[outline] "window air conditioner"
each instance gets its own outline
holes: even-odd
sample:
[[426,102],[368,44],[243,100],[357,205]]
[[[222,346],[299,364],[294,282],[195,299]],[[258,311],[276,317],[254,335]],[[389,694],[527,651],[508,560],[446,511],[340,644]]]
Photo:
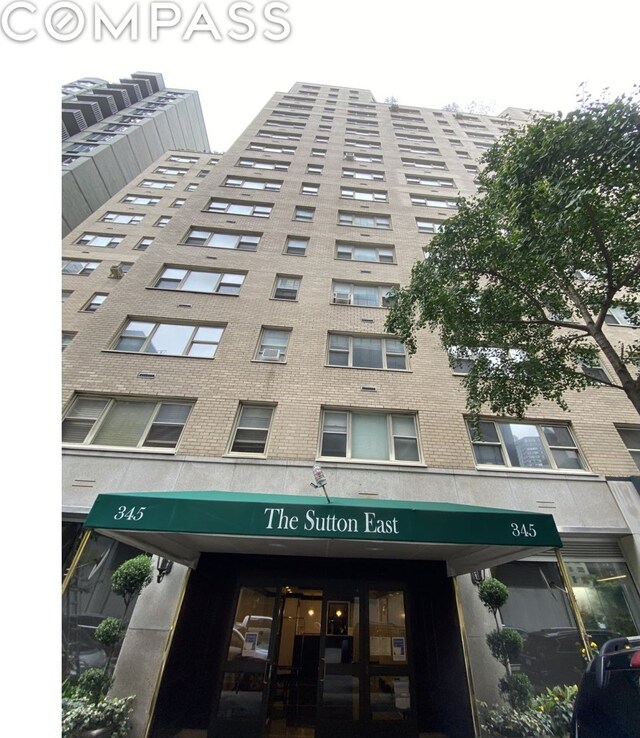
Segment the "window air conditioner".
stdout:
[[333,300],[335,304],[351,304],[351,297],[349,293],[335,292],[333,296]]
[[270,348],[262,349],[260,353],[263,360],[270,361],[279,361],[283,353],[278,349]]
[[110,271],[109,278],[120,279],[124,276],[124,272],[121,265],[113,265],[110,267]]
[[354,152],[345,152],[344,157],[345,159],[349,160],[353,160],[355,159],[355,155]]

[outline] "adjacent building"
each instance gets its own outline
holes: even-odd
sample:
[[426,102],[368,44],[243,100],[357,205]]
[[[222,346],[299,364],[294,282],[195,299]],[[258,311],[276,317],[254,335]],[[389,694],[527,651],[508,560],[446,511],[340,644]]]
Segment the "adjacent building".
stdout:
[[160,73],[136,72],[114,84],[98,78],[84,78],[62,86],[62,233],[64,237],[169,149],[187,149],[203,152],[210,151],[198,92],[191,90],[167,89]]
[[[494,620],[478,601],[475,584],[491,570],[511,587],[502,621],[566,654],[552,668],[542,652],[519,665],[539,685],[566,681],[581,664],[581,640],[567,592],[572,589],[588,632],[637,632],[640,627],[640,508],[632,477],[638,474],[640,423],[632,406],[620,392],[605,386],[569,396],[569,413],[547,402],[534,406],[527,421],[485,416],[482,443],[468,429],[460,378],[469,364],[450,362],[435,336],[423,331],[414,357],[384,327],[390,289],[408,282],[413,264],[428,252],[430,238],[456,209],[457,197],[474,193],[480,154],[527,114],[487,116],[376,102],[369,90],[296,82],[287,93],[276,93],[223,156],[170,148],[112,195],[63,240],[63,513],[68,575],[65,599],[68,674],[101,661],[88,637],[94,616],[111,610],[107,575],[132,549],[155,553],[159,575],[138,601],[118,663],[115,691],[136,696],[135,738],[200,738],[218,736],[442,736],[464,738],[478,733],[475,699],[495,700],[499,671],[484,642]],[[638,330],[619,322],[609,327],[626,344]]]

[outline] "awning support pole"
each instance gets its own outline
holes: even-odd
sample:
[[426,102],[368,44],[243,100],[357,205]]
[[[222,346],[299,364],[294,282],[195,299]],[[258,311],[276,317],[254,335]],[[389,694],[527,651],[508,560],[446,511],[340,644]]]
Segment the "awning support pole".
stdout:
[[66,590],[74,575],[79,562],[84,552],[84,550],[91,535],[92,531],[90,529],[83,532],[81,540],[78,546],[71,563],[63,579],[62,588],[62,595],[64,595]]
[[593,660],[594,655],[591,647],[590,640],[580,613],[571,582],[565,563],[562,557],[560,549],[556,547],[555,552],[558,566],[568,599],[583,645],[584,652],[589,661]]

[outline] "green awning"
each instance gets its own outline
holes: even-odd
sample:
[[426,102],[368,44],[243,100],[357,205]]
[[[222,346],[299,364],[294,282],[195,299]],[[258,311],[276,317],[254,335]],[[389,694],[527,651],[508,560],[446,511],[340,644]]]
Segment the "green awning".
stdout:
[[196,565],[199,556],[203,551],[375,558],[412,558],[446,560],[451,574],[458,574],[520,558],[562,545],[552,515],[438,502],[416,502],[335,498],[329,503],[322,497],[207,491],[173,491],[168,492],[113,493],[99,494],[84,525],[131,544],[192,566]]

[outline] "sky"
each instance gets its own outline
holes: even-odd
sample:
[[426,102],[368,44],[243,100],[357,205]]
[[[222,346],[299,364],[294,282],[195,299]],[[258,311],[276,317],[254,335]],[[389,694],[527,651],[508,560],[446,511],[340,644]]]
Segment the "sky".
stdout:
[[[147,0],[77,0],[87,24],[76,39],[54,40],[44,23],[49,11],[54,24],[67,11],[50,0],[34,0],[17,6],[1,2],[0,56],[3,71],[2,96],[3,175],[10,187],[2,209],[10,227],[3,229],[6,273],[0,303],[5,320],[5,418],[4,449],[11,471],[3,512],[8,523],[4,543],[15,556],[18,537],[33,529],[30,549],[9,574],[5,592],[36,578],[23,570],[30,557],[53,603],[59,595],[58,544],[56,537],[46,545],[54,554],[44,556],[40,537],[57,525],[60,501],[59,420],[60,415],[59,310],[60,86],[89,75],[113,82],[136,71],[161,72],[168,87],[198,90],[212,150],[225,150],[275,91],[286,91],[297,81],[370,89],[379,102],[392,95],[404,106],[438,107],[453,101],[463,105],[473,101],[491,105],[493,114],[511,106],[566,112],[574,108],[583,82],[594,95],[608,87],[613,94],[629,91],[640,78],[637,34],[640,23],[640,4],[631,0],[482,0],[396,0],[376,3],[359,0],[288,0],[279,12],[291,28],[284,40],[268,40],[264,32],[286,35],[282,28],[262,17],[269,0],[252,0],[255,35],[242,41],[228,35],[247,31],[229,19],[230,2],[213,0],[204,3],[222,38],[216,41],[212,30],[189,30],[199,4],[193,0],[160,3]],[[131,7],[139,19],[138,38],[95,39],[91,20],[103,9],[115,23]],[[25,640],[43,645],[42,604],[33,610],[29,632],[38,638],[18,639],[15,662],[34,668],[22,650]],[[151,39],[151,5],[166,19],[178,5],[184,14],[176,26],[159,29],[157,41]],[[21,244],[38,245],[38,256],[27,264],[18,256]],[[37,509],[29,508],[18,484],[39,494]],[[8,23],[13,33],[36,32],[30,41],[10,40],[4,27]],[[55,617],[49,640],[55,664],[59,636]],[[38,464],[32,463],[32,448],[38,448]],[[28,623],[29,614],[21,610],[20,617]]]

